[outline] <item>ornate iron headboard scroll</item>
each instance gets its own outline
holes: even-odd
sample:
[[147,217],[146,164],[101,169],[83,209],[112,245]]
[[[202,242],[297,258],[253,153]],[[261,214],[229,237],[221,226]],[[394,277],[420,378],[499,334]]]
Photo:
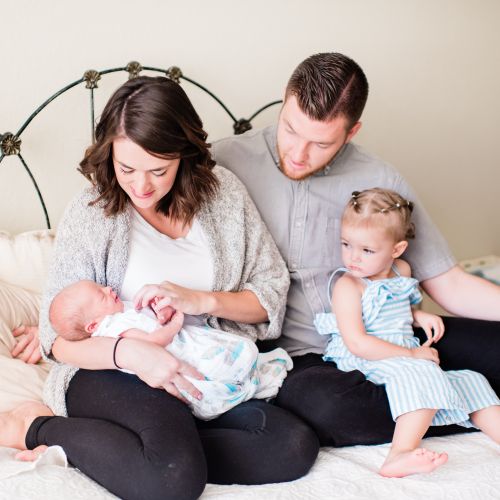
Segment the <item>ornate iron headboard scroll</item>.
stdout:
[[252,128],[251,121],[263,111],[268,108],[282,102],[281,100],[272,101],[259,109],[248,118],[237,119],[224,103],[214,94],[202,85],[184,75],[179,67],[173,66],[166,69],[144,66],[133,60],[124,67],[106,69],[101,71],[91,70],[86,71],[82,78],[65,86],[50,97],[33,112],[16,133],[6,132],[0,135],[0,164],[5,156],[17,155],[32,182],[39,198],[45,217],[47,228],[51,228],[50,220],[44,200],[38,185],[33,175],[21,153],[21,135],[32,121],[47,105],[70,89],[85,82],[85,86],[90,92],[90,114],[92,143],[94,139],[95,116],[94,97],[94,89],[98,88],[98,83],[103,75],[121,71],[126,71],[129,75],[129,79],[136,78],[143,70],[162,73],[179,84],[181,79],[189,82],[203,91],[216,101],[230,117],[233,123],[234,134],[242,134]]

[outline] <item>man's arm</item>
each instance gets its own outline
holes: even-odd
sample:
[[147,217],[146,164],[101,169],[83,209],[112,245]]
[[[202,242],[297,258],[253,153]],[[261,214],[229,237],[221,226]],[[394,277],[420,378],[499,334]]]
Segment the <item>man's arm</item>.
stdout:
[[466,272],[458,266],[454,266],[449,270],[433,278],[423,281],[421,284],[423,288],[434,301],[449,312],[458,316],[480,319],[491,320],[500,320],[500,286],[494,284],[482,278],[473,275]]

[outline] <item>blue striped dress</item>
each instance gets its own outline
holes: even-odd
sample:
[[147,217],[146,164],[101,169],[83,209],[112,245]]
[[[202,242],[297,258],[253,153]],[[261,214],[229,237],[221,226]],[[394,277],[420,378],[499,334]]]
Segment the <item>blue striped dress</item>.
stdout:
[[[324,361],[334,361],[340,370],[346,371],[359,370],[373,383],[385,386],[393,419],[405,413],[425,408],[437,410],[431,425],[445,425],[454,423],[467,427],[474,427],[469,417],[470,413],[492,405],[500,405],[500,401],[484,376],[476,372],[468,370],[444,371],[432,361],[405,357],[395,357],[372,361],[353,355],[343,343],[334,313],[321,313],[316,315],[314,323],[319,334],[331,336],[323,357]],[[422,299],[417,280],[399,275],[397,269],[393,267],[397,277],[373,281],[363,278],[366,287],[362,296],[362,316],[367,334],[376,336],[388,342],[411,349],[420,346],[419,339],[413,334],[411,305],[419,303]],[[340,271],[349,272],[346,268],[339,268],[332,276]]]

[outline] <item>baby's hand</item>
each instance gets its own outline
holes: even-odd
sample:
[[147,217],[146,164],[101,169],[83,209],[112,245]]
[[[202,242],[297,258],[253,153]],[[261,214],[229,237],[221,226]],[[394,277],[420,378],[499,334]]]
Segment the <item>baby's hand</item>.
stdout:
[[144,285],[135,295],[133,301],[135,309],[138,310],[150,306],[154,303],[156,305],[160,300],[166,296],[161,286],[157,285],[153,285]]
[[159,285],[144,285],[136,294],[133,301],[135,309],[139,310],[149,306],[155,313],[159,322],[162,324],[168,323],[176,311],[170,306],[166,305],[162,307],[158,308],[158,303],[165,298],[164,290]]
[[413,311],[413,315],[416,326],[420,326],[426,334],[428,340],[422,346],[428,346],[436,342],[441,339],[444,334],[444,325],[441,317],[419,310]]
[[167,305],[161,308],[158,308],[157,305],[161,298],[159,297],[154,297],[150,304],[150,306],[156,315],[158,320],[162,325],[167,323],[171,320],[174,315],[176,311],[173,307]]

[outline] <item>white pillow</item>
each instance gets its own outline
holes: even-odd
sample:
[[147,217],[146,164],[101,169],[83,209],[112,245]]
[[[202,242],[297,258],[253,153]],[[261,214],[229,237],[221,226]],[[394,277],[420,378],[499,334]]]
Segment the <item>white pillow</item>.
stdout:
[[52,252],[55,235],[54,231],[50,230],[39,230],[26,232],[13,236],[9,233],[4,231],[0,231],[0,280],[9,283],[17,285],[32,291],[40,293],[43,289]]
[[13,359],[10,353],[15,341],[12,335],[12,329],[21,324],[37,324],[40,299],[39,295],[17,286],[0,281],[0,412],[9,410],[26,400],[35,400],[42,401],[42,394],[43,384],[50,367],[47,363],[39,363],[35,365],[29,365],[17,359]]

